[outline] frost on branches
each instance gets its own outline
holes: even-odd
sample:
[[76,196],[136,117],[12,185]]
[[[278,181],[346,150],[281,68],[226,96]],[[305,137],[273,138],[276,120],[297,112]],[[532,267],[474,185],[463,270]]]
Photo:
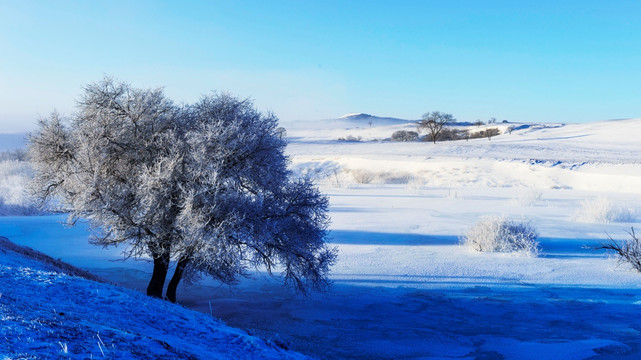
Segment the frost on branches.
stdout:
[[78,104],[77,113],[69,119],[63,119],[56,113],[40,121],[38,130],[30,136],[30,153],[37,171],[34,188],[43,202],[55,197],[70,215],[70,222],[80,218],[89,218],[93,229],[92,242],[104,246],[128,244],[124,256],[138,258],[147,255],[153,259],[153,273],[147,291],[148,295],[161,297],[170,262],[176,261],[176,269],[167,287],[166,298],[175,302],[177,285],[184,275],[208,275],[225,283],[233,283],[251,267],[264,265],[270,273],[277,266],[282,270],[285,281],[301,291],[325,288],[328,284],[328,272],[336,257],[336,249],[326,246],[328,201],[308,179],[293,179],[288,168],[288,159],[284,154],[286,143],[278,133],[276,116],[257,112],[250,100],[241,100],[225,94],[205,96],[197,104],[178,106],[165,97],[161,89],[143,90],[108,79],[86,86]]

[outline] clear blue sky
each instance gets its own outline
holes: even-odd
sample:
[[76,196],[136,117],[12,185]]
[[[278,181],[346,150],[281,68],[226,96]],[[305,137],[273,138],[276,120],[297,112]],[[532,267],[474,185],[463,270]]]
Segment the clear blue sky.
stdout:
[[414,119],[431,110],[451,112],[459,121],[494,118],[516,121],[577,122],[617,118],[641,117],[641,1],[284,1],[91,1],[50,1],[0,0],[0,132],[32,130],[36,119],[56,108],[65,115],[73,112],[74,102],[84,85],[110,75],[138,87],[165,87],[166,94],[178,102],[194,102],[201,94],[216,90],[254,99],[258,109],[274,111],[283,121],[333,118],[352,111]]

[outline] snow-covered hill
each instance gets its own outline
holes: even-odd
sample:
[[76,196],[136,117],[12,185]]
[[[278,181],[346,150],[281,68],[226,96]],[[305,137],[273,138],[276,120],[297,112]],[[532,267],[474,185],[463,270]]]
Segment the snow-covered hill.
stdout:
[[307,140],[318,141],[329,141],[352,136],[359,137],[363,140],[371,140],[389,137],[393,131],[406,128],[415,129],[417,120],[407,120],[389,117],[380,117],[362,113],[350,113],[334,119],[326,119],[315,121],[310,121],[288,122],[282,124],[287,130],[291,140],[296,141],[303,141]]
[[[432,143],[426,142],[412,142],[368,141],[375,139],[385,139],[398,129],[416,130],[412,125],[400,125],[342,129],[317,122],[314,130],[292,128],[287,134],[291,140],[288,151],[292,157],[295,170],[340,182],[346,186],[356,183],[412,183],[419,186],[459,187],[467,186],[515,187],[540,189],[559,188],[596,191],[609,191],[641,193],[641,141],[637,140],[641,129],[641,118],[580,124],[493,124],[480,127],[497,127],[504,133],[489,140],[485,138]],[[338,141],[347,137],[358,141]],[[470,129],[480,128],[472,125]]]
[[0,358],[9,359],[237,359],[306,359],[303,355],[281,349],[273,342],[268,343],[243,331],[229,327],[209,315],[193,311],[166,301],[151,298],[138,292],[111,285],[86,272],[27,248],[17,245],[0,236]]

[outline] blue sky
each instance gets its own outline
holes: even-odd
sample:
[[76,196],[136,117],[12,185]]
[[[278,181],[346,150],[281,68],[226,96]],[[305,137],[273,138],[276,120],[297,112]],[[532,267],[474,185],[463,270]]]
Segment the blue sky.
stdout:
[[220,90],[253,99],[258,109],[274,111],[283,121],[331,118],[350,112],[365,112],[377,115],[416,119],[428,111],[438,110],[452,113],[459,121],[495,118],[529,122],[578,122],[641,116],[641,1],[352,1],[40,1],[0,0],[0,132],[32,130],[37,118],[57,109],[64,114],[73,113],[74,103],[84,85],[110,75],[138,87],[165,87],[166,94],[177,102],[194,102],[201,94]]

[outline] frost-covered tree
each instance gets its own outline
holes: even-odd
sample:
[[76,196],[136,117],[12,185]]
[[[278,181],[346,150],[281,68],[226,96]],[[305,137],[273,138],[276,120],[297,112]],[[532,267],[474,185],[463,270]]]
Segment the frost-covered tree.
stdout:
[[430,113],[426,113],[422,116],[422,120],[418,124],[418,131],[426,131],[431,139],[435,144],[445,125],[449,124],[455,121],[455,120],[451,114],[443,113],[439,111],[434,111]]
[[286,143],[278,134],[276,116],[257,112],[250,100],[241,100],[225,94],[206,96],[194,105],[177,106],[165,97],[161,89],[143,90],[106,78],[100,82],[88,85],[78,103],[78,112],[69,119],[63,119],[56,113],[40,121],[38,130],[30,135],[30,154],[37,170],[34,187],[42,201],[55,197],[69,214],[72,222],[80,218],[89,219],[93,229],[92,242],[104,246],[126,244],[125,257],[153,259],[153,273],[147,289],[148,295],[161,297],[171,260],[176,261],[175,271],[167,287],[166,298],[175,302],[177,286],[185,274],[205,274],[226,283],[233,283],[252,266],[265,266],[270,273],[275,269],[281,269],[286,282],[303,291],[309,288],[322,289],[327,285],[329,268],[336,258],[336,251],[325,243],[328,221],[327,211],[328,201],[308,179],[292,179],[284,151]]

